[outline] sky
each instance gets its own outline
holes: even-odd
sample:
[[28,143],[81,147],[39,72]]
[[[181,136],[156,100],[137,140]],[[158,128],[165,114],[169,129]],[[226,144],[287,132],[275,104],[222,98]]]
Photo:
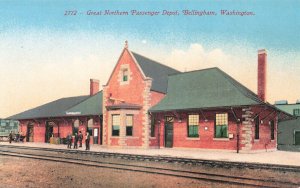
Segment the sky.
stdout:
[[[46,1],[25,1],[17,0],[11,1],[1,0],[0,5],[0,78],[1,82],[0,103],[0,118],[4,118],[60,98],[74,96],[89,95],[89,78],[99,79],[102,86],[106,83],[124,47],[124,41],[128,40],[130,50],[182,71],[189,71],[213,67],[219,67],[237,80],[256,93],[257,87],[257,50],[264,49],[268,50],[267,101],[273,103],[277,100],[285,99],[294,104],[300,97],[300,39],[299,35],[300,27],[300,15],[296,8],[300,6],[300,1],[262,0],[195,0],[188,1],[178,0],[136,0],[74,1]],[[252,16],[226,15],[221,15],[221,10],[240,12],[251,12]],[[183,15],[184,10],[203,12],[210,12],[214,11],[217,15]],[[159,12],[158,16],[140,15],[131,15],[132,10],[143,12]],[[104,10],[124,12],[128,11],[129,15],[103,15]],[[164,10],[171,12],[178,12],[175,16],[161,15]],[[99,13],[101,11],[102,15],[89,15],[88,12]],[[67,15],[69,11],[76,11],[76,15]]]

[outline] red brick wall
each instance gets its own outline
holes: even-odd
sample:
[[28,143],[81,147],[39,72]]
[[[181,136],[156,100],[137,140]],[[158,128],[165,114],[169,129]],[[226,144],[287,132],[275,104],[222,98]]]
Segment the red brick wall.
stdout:
[[[22,121],[20,121],[20,129],[19,127],[20,131],[20,133],[21,131],[23,136],[28,136],[26,135],[27,133],[27,127],[26,122]],[[24,143],[26,140],[25,138]]]
[[34,142],[45,142],[45,131],[46,131],[45,127],[45,123],[43,122],[39,123],[41,124],[34,123]]
[[[83,143],[85,142],[86,128],[86,117],[73,117],[71,118],[65,118],[65,120],[55,121],[58,125],[54,125],[53,128],[53,132],[56,136],[58,133],[58,127],[59,125],[59,137],[62,138],[66,138],[69,133],[73,134],[72,133],[72,119],[77,119],[77,118],[81,119],[83,123],[79,125],[79,130],[81,130],[84,137]],[[34,123],[34,142],[45,142],[46,121],[48,121],[48,119],[42,119],[38,120],[41,124]],[[99,129],[98,140],[99,145],[100,143],[100,137],[101,131],[100,122],[100,118],[98,117],[94,117],[94,124],[93,128],[97,128]],[[27,126],[28,122],[34,122],[29,120],[30,121],[20,121],[20,129],[24,135],[28,134],[27,133]],[[91,139],[90,143],[93,144],[93,138],[91,135]]]
[[[204,121],[202,114],[198,112],[200,116],[199,127],[199,138],[187,138],[187,113],[180,113],[175,117],[173,125],[173,147],[195,148],[212,149],[220,149],[237,150],[237,125],[236,120],[231,111],[225,110],[219,110],[217,111],[208,111],[204,112],[204,116],[207,118],[207,122]],[[274,149],[276,148],[277,136],[277,122],[275,117],[276,113],[275,113],[264,120],[264,123],[260,125],[260,136],[259,140],[254,140],[255,132],[255,125],[254,121],[251,129],[252,133],[251,143],[252,145],[251,150]],[[223,113],[227,111],[229,120],[228,133],[233,133],[234,136],[233,139],[222,139],[214,138],[214,121],[216,113]],[[165,138],[164,119],[164,115],[168,114],[156,114],[156,116],[160,122],[156,124],[155,130],[156,134],[155,138],[151,138],[151,146],[158,146],[158,134],[160,134],[159,143],[160,141],[160,147],[164,147]],[[264,109],[264,107],[251,107],[251,111],[253,111],[253,118],[256,114],[260,114],[260,119],[261,119],[269,115],[273,110],[271,109]],[[275,139],[271,141],[271,131],[269,123],[269,120],[275,120]],[[240,151],[244,145],[241,140],[243,140],[242,135],[245,131],[242,130],[243,124],[239,123],[239,133],[240,137],[239,146]],[[236,116],[243,121],[242,116],[242,109],[235,109]],[[182,117],[181,118],[181,122],[179,122],[178,116]],[[160,133],[158,133],[158,129],[160,129]],[[204,128],[207,127],[207,130]]]
[[[141,104],[142,104],[143,100],[143,96],[142,93],[146,84],[143,81],[143,77],[139,69],[134,62],[130,54],[126,49],[120,58],[118,63],[115,68],[107,85],[108,85],[107,93],[112,93],[111,97],[124,100],[128,103]],[[119,75],[121,66],[123,65],[125,64],[129,65],[130,72],[129,73],[129,84],[120,85],[120,79]]]
[[[253,126],[252,131],[253,131],[252,144],[252,148],[253,150],[272,149],[276,149],[277,145],[277,123],[276,112],[270,115],[273,111],[274,110],[269,109],[265,110],[262,108],[254,108],[255,107],[252,108],[255,113],[256,114],[260,112],[259,119],[264,119],[262,125],[260,121],[259,130],[259,139],[257,140],[255,140],[255,126]],[[271,140],[271,126],[268,122],[272,120],[274,120],[274,130],[275,128],[274,140]]]
[[[143,96],[146,85],[144,78],[140,70],[134,61],[129,52],[125,49],[120,58],[108,82],[106,87],[103,91],[105,92],[103,97],[118,99],[122,100],[127,103],[137,104],[142,106],[144,105],[144,96]],[[134,115],[133,133],[133,137],[139,137],[137,138],[132,138],[130,137],[126,138],[125,143],[130,146],[142,146],[142,135],[143,127],[142,125],[143,119],[147,115],[143,113],[143,108],[138,111],[138,113]],[[129,71],[128,84],[121,84],[120,82],[122,78],[121,74],[123,66],[128,66]],[[106,139],[108,139],[109,130],[108,119],[108,112],[103,120],[105,122],[106,130]],[[120,101],[116,100],[116,101],[105,100],[104,98],[103,103],[104,107],[110,105],[119,103]],[[114,137],[115,138],[111,138],[111,145],[118,145],[118,138]],[[105,141],[109,144],[108,140]]]
[[[179,122],[178,118],[174,118],[173,129],[173,147],[195,148],[214,149],[223,149],[236,150],[236,142],[237,144],[236,135],[236,129],[237,125],[234,120],[231,114],[229,114],[229,120],[228,133],[232,133],[235,135],[233,139],[214,139],[214,112],[209,112],[204,114],[208,120],[206,123],[200,113],[199,130],[199,138],[193,138],[187,137],[187,113],[180,114],[181,118],[181,122]],[[162,117],[160,125],[160,146],[164,147],[165,138],[164,127],[164,120]],[[220,111],[221,114],[225,112]],[[207,130],[204,128],[207,127]]]

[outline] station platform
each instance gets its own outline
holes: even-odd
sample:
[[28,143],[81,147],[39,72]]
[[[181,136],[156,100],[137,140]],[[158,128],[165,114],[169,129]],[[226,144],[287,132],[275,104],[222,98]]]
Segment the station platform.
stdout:
[[[255,153],[238,153],[231,151],[218,151],[214,150],[192,149],[166,148],[154,149],[130,149],[112,148],[99,145],[91,145],[90,151],[117,153],[128,154],[146,155],[157,156],[175,157],[195,159],[212,160],[234,162],[261,163],[270,164],[285,165],[300,166],[300,152],[276,151],[271,151]],[[64,149],[68,150],[66,145],[59,145],[43,143],[31,143],[27,142],[23,143],[16,143],[0,142],[0,145],[10,145],[32,147],[54,148],[57,149]],[[83,147],[77,150],[85,150],[84,144]]]

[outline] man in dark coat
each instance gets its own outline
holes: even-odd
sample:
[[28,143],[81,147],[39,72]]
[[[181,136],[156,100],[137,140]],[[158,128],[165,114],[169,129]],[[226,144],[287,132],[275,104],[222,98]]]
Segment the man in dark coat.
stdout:
[[13,138],[12,130],[11,132],[10,130],[9,139],[9,143],[11,143]]
[[67,148],[71,149],[72,145],[72,136],[70,132],[67,137],[67,144],[68,144]]
[[86,134],[85,144],[86,142],[86,150],[90,150],[90,136],[88,131]]
[[77,133],[75,133],[74,140],[74,145],[73,149],[77,149],[78,137]]
[[82,144],[83,136],[81,131],[79,131],[78,139],[79,141],[79,147],[82,147]]

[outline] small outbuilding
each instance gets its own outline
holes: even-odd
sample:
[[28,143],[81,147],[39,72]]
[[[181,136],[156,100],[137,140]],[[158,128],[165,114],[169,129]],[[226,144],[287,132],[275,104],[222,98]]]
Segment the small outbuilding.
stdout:
[[279,122],[278,127],[278,149],[280,150],[293,151],[300,151],[300,100],[299,100],[294,104],[288,104],[287,100],[282,100],[280,101],[276,101],[275,104],[276,107],[294,116],[295,117],[294,119],[285,121]]

